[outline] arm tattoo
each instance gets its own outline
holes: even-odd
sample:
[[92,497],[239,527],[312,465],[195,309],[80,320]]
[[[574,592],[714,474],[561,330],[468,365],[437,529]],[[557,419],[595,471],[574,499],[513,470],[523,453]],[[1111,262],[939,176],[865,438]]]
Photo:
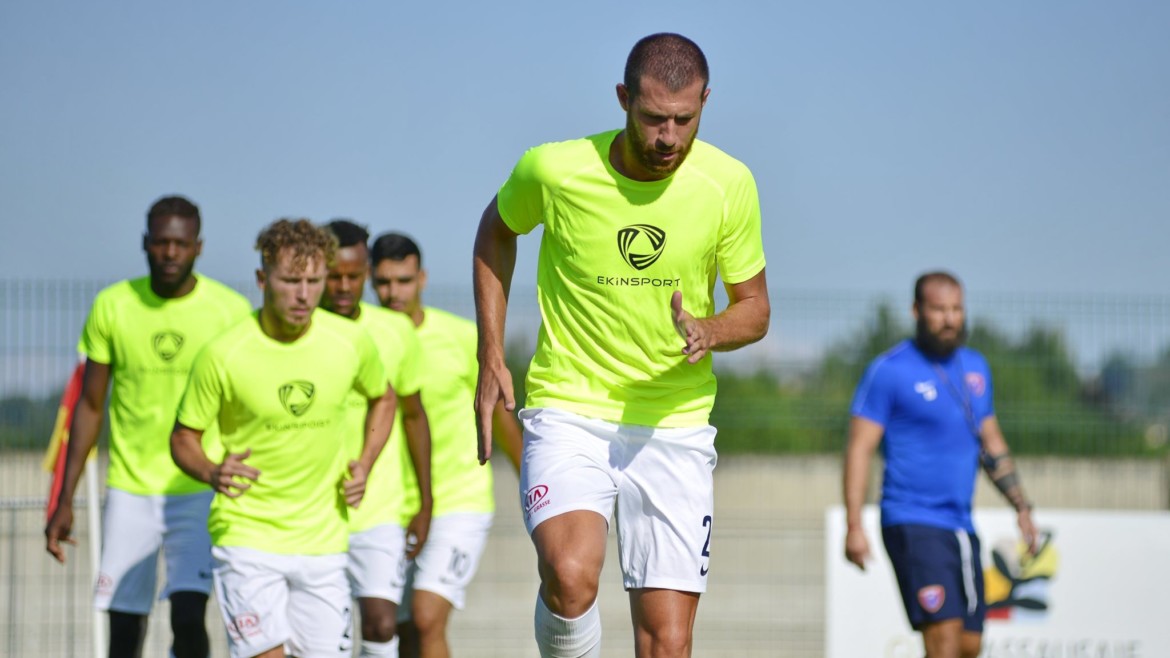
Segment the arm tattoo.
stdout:
[[1019,476],[1009,453],[1005,452],[998,455],[991,455],[983,451],[980,456],[981,463],[992,482],[1008,501],[1017,511],[1030,510],[1032,505],[1024,495]]

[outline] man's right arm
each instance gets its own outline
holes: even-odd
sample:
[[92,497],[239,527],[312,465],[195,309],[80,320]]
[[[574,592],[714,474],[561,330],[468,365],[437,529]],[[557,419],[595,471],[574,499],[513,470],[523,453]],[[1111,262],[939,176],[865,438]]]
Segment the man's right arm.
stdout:
[[196,480],[210,485],[214,478],[214,470],[217,465],[207,457],[202,445],[202,439],[203,431],[194,429],[176,421],[170,443],[172,459],[179,468],[186,474]]
[[498,210],[497,198],[493,197],[482,215],[475,241],[473,263],[473,276],[478,336],[478,351],[479,371],[475,402],[477,417],[479,460],[482,465],[491,457],[493,412],[498,402],[502,401],[509,412],[515,408],[514,393],[511,375],[506,366],[504,351],[504,330],[508,296],[515,265],[517,234],[505,224]]
[[197,430],[176,421],[170,441],[172,459],[181,470],[192,478],[210,485],[215,492],[231,497],[238,497],[250,488],[248,481],[257,481],[260,471],[242,462],[251,455],[251,450],[247,449],[241,453],[228,453],[220,464],[211,461],[207,456],[202,446],[203,430]]
[[46,550],[60,562],[65,563],[65,551],[60,545],[60,541],[70,541],[73,513],[72,504],[76,487],[83,471],[85,462],[96,443],[104,419],[106,398],[111,376],[110,365],[87,360],[84,374],[81,394],[73,411],[73,419],[68,441],[64,479],[58,506],[46,528]]
[[870,556],[869,542],[862,526],[861,512],[868,486],[868,478],[873,455],[884,433],[883,426],[871,420],[855,415],[850,421],[848,441],[845,453],[843,476],[843,493],[846,510],[847,531],[845,545],[846,558],[863,570]]

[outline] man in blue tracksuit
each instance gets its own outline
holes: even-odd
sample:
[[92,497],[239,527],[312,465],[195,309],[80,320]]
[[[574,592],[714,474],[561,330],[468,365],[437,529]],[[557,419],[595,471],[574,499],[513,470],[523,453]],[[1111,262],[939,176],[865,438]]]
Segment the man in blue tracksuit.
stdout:
[[860,522],[872,455],[880,443],[885,461],[881,501],[882,538],[894,568],[909,621],[923,636],[928,658],[976,658],[980,650],[985,609],[979,541],[970,517],[976,474],[981,464],[996,486],[1016,509],[1023,538],[1034,550],[1037,536],[1028,502],[994,413],[990,369],[981,354],[962,345],[966,337],[962,285],[948,272],[929,272],[916,280],[913,313],[916,323],[916,336],[898,344],[871,362],[855,393],[843,473],[847,523],[845,557],[863,570],[871,551]]

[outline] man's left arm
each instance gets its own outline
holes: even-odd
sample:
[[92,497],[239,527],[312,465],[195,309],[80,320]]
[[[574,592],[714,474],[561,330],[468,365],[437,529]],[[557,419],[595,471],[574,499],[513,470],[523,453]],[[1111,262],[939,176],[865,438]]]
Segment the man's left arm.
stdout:
[[349,461],[349,477],[342,482],[347,504],[356,508],[364,495],[367,478],[376,460],[387,442],[395,417],[397,398],[393,387],[387,383],[386,391],[379,397],[369,399],[364,428],[362,450],[358,459]]
[[403,412],[403,425],[408,453],[416,478],[420,504],[419,510],[409,522],[407,528],[407,557],[412,559],[418,555],[427,539],[432,518],[433,502],[431,474],[431,465],[432,443],[428,418],[422,403],[420,392],[401,397]]
[[980,460],[983,468],[994,485],[1017,512],[1017,521],[1024,539],[1030,550],[1035,551],[1038,541],[1038,535],[1031,516],[1032,505],[1027,499],[1005,438],[996,418],[993,414],[984,419],[980,428],[980,437],[982,445]]
[[682,308],[682,292],[675,291],[671,300],[672,317],[676,328],[686,342],[682,352],[688,356],[687,362],[694,364],[698,362],[710,352],[734,350],[762,339],[767,332],[770,320],[770,307],[765,270],[761,269],[758,273],[744,281],[726,286],[730,304],[721,312],[711,317],[696,318]]

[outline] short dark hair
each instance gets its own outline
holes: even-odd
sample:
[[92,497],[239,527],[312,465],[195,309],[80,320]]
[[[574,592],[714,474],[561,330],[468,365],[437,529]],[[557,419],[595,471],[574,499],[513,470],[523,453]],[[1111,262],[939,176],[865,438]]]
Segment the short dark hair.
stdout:
[[337,239],[339,248],[351,247],[359,244],[366,246],[370,236],[367,228],[352,221],[347,219],[334,219],[324,226],[325,228],[333,234]]
[[162,197],[153,203],[148,212],[146,218],[146,228],[149,233],[153,222],[170,217],[175,216],[196,222],[196,236],[201,232],[201,218],[199,208],[187,198],[176,195]]
[[709,81],[709,71],[706,58],[701,49],[690,39],[675,33],[656,33],[640,39],[633,47],[628,57],[624,73],[624,84],[632,98],[640,92],[640,83],[643,76],[648,76],[667,85],[671,92],[678,91],[700,78],[705,91]]
[[417,256],[420,268],[422,264],[421,252],[416,242],[404,234],[393,232],[387,232],[377,237],[370,248],[370,261],[375,265],[383,260],[401,261],[412,255]]
[[935,283],[944,283],[952,285],[962,289],[962,285],[959,279],[953,274],[946,271],[939,270],[925,273],[918,277],[915,283],[914,290],[914,301],[916,306],[921,305],[924,300],[924,289],[928,284]]

